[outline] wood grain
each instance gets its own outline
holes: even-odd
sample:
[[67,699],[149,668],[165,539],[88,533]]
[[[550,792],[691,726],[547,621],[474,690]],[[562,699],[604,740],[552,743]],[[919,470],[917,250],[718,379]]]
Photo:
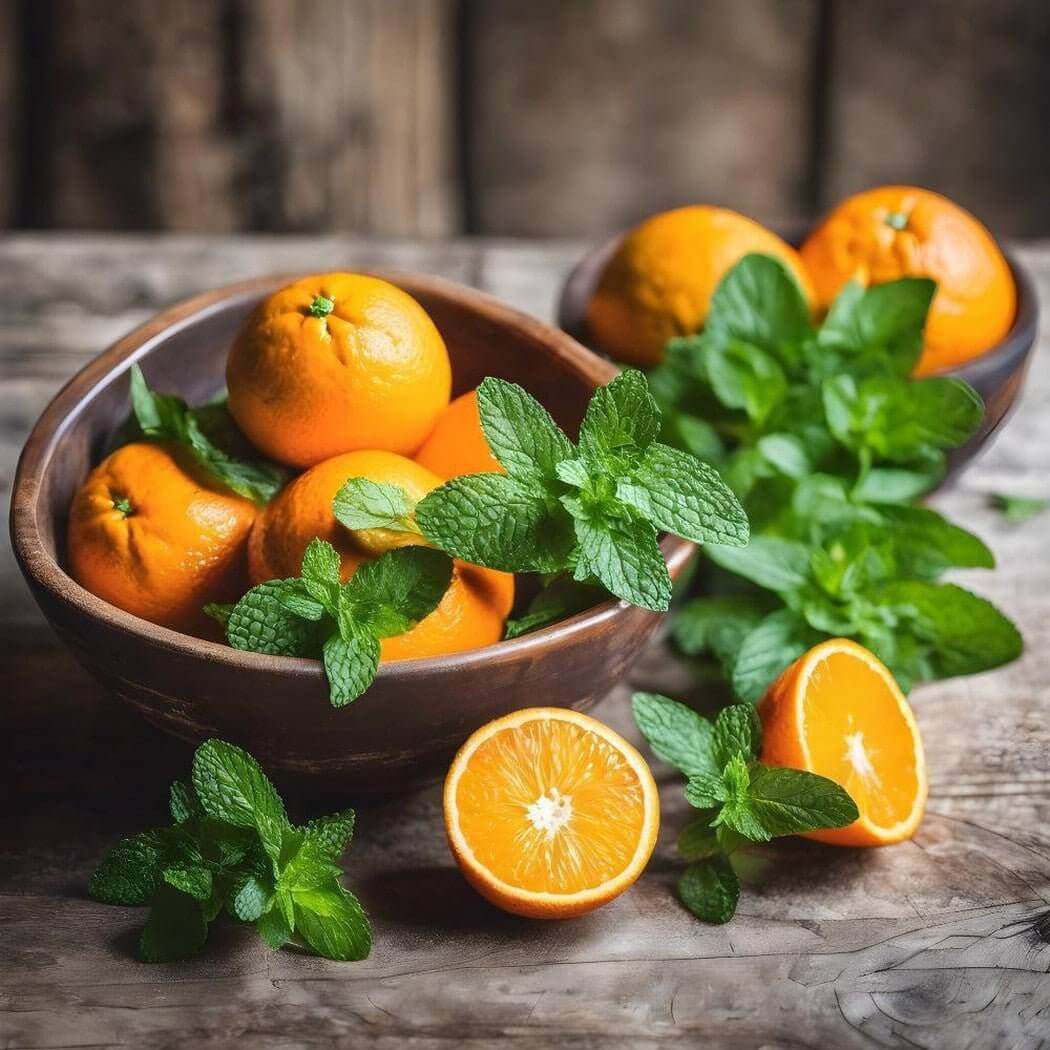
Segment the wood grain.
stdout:
[[467,64],[468,186],[474,198],[474,229],[488,233],[593,235],[620,229],[659,209],[697,202],[724,204],[770,222],[798,215],[806,160],[809,77],[816,5],[754,0],[744,5],[722,0],[702,4],[681,0],[646,5],[622,0],[585,0],[569,4],[553,0],[502,0],[470,4]]
[[[633,891],[588,918],[565,924],[533,924],[494,912],[462,884],[443,843],[436,792],[362,809],[347,871],[376,920],[377,950],[367,963],[343,966],[288,952],[269,954],[245,930],[225,925],[194,964],[149,967],[131,959],[140,911],[100,906],[84,898],[85,880],[100,853],[116,837],[163,819],[167,782],[185,771],[189,748],[154,731],[90,682],[35,615],[9,571],[1,577],[0,827],[0,1033],[11,1046],[128,1045],[221,1047],[241,1040],[262,1048],[328,1046],[481,1049],[499,1040],[518,1048],[827,1047],[1040,1048],[1050,1042],[1050,736],[1046,716],[1050,658],[1050,513],[1011,527],[987,506],[988,491],[1050,496],[1050,350],[1044,335],[1021,405],[993,446],[936,504],[987,540],[1000,562],[996,571],[959,573],[957,579],[997,602],[1019,623],[1027,642],[1023,659],[999,671],[921,688],[913,695],[932,774],[929,814],[914,842],[878,851],[843,851],[792,840],[769,848],[750,873],[738,918],[721,929],[699,925],[673,902],[673,837],[685,811],[676,777],[659,764],[664,830],[653,863]],[[18,238],[0,244],[0,298],[7,306],[0,337],[0,452],[9,466],[39,404],[91,353],[159,307],[194,290],[253,272],[309,265],[396,265],[463,277],[535,313],[549,317],[560,280],[580,251],[573,244],[463,242],[429,247],[330,239]],[[636,671],[636,683],[678,692],[683,674],[658,647]],[[293,815],[305,816],[346,802],[278,775]],[[1050,293],[1050,244],[1019,248],[1046,302]],[[593,712],[636,740],[621,687]]]
[[1032,129],[1046,122],[1046,100],[1050,95],[1050,70],[1044,58],[1050,50],[1050,6],[1021,0],[934,0],[919,5],[903,0],[864,0],[836,4],[832,39],[827,152],[822,161],[825,208],[848,194],[873,185],[906,182],[936,189],[977,213],[1000,237],[1050,229],[1050,201],[1044,191],[1050,175],[1050,151]]

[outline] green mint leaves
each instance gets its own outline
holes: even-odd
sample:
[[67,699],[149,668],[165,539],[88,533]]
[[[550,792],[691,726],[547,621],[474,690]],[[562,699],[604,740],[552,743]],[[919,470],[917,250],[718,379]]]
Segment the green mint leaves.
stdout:
[[1006,521],[1012,524],[1020,524],[1041,513],[1050,506],[1050,500],[1043,498],[1025,497],[1002,494],[993,494],[990,498],[992,507],[1002,514]]
[[372,684],[378,669],[381,639],[407,631],[436,608],[451,581],[452,561],[444,552],[423,546],[398,547],[359,567],[347,583],[340,583],[340,556],[327,542],[315,538],[306,550],[299,578],[269,581],[252,588],[232,609],[210,607],[209,613],[219,619],[225,616],[226,635],[231,646],[242,650],[285,656],[322,659],[333,706],[341,707],[357,698]]
[[287,481],[288,473],[284,468],[259,458],[237,430],[224,404],[214,404],[191,410],[180,398],[158,393],[150,389],[139,366],[135,363],[130,370],[132,412],[139,432],[144,438],[175,441],[189,448],[200,465],[235,493],[259,503],[265,503],[274,497]]
[[[674,638],[683,651],[712,658],[740,700],[754,703],[783,668],[813,644],[830,636],[849,636],[871,649],[887,664],[903,687],[934,678],[991,669],[1018,656],[1022,641],[1010,621],[984,599],[938,581],[945,570],[993,567],[994,559],[982,540],[931,510],[911,504],[944,477],[946,452],[970,439],[982,420],[983,405],[971,387],[953,378],[912,379],[935,286],[927,279],[908,278],[866,288],[852,282],[843,288],[819,328],[810,322],[807,304],[792,276],[776,259],[749,254],[728,272],[714,294],[704,332],[669,343],[665,362],[649,378],[664,413],[662,439],[683,449],[703,448],[745,507],[752,529],[751,543],[741,548],[713,542],[706,545],[709,587],[720,595],[687,602],[676,615]],[[967,648],[960,640],[972,631],[985,639]]]
[[[477,389],[484,436],[507,474],[478,474],[454,478],[427,495],[415,508],[416,522],[428,540],[457,558],[493,568],[516,572],[569,573],[579,583],[599,583],[618,598],[649,609],[665,610],[670,602],[671,582],[658,543],[658,529],[702,543],[746,544],[749,526],[739,502],[716,471],[686,453],[655,441],[661,426],[661,414],[641,372],[628,370],[593,395],[575,447],[542,406],[517,385],[489,377]],[[362,500],[357,499],[352,514],[359,514]]]
[[740,890],[739,881],[728,857],[743,844],[765,842],[777,837],[821,829],[847,826],[859,817],[858,808],[845,790],[829,779],[803,771],[762,765],[757,759],[761,751],[761,727],[753,706],[735,705],[723,709],[713,723],[685,705],[656,693],[636,693],[631,700],[635,721],[654,752],[687,776],[685,799],[699,812],[681,833],[677,845],[684,860],[690,862],[678,884],[680,900],[701,920],[724,924],[734,915]]
[[353,530],[380,528],[398,532],[419,533],[419,529],[414,520],[414,508],[402,487],[388,483],[378,483],[363,477],[356,477],[347,480],[337,494],[333,502],[333,512],[337,520],[347,528]]
[[214,739],[201,744],[194,756],[190,783],[175,781],[170,792],[173,825],[140,833],[118,843],[105,856],[89,882],[89,895],[103,903],[151,907],[138,946],[142,961],[161,962],[189,958],[204,946],[209,926],[223,911],[238,921],[252,923],[271,949],[293,942],[325,958],[350,961],[367,958],[371,948],[371,926],[358,900],[340,884],[341,860],[354,828],[354,813],[350,809],[297,826],[289,821],[281,798],[256,761],[239,747]]

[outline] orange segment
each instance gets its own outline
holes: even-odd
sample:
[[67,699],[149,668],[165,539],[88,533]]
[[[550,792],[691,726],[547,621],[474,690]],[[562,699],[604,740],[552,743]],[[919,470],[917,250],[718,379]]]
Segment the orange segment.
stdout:
[[445,822],[452,852],[465,877],[484,898],[507,911],[537,919],[577,916],[607,903],[630,886],[642,872],[654,848],[659,825],[659,802],[655,782],[643,758],[627,741],[595,719],[571,710],[535,707],[510,714],[477,730],[462,747],[449,770],[444,789]]
[[767,692],[758,708],[764,731],[762,760],[770,764],[803,769],[828,777],[843,786],[857,803],[861,817],[846,828],[812,832],[808,837],[833,844],[870,846],[894,843],[912,837],[922,818],[927,794],[925,759],[919,731],[910,706],[887,668],[868,650],[848,639],[831,639],[813,648],[786,670]]

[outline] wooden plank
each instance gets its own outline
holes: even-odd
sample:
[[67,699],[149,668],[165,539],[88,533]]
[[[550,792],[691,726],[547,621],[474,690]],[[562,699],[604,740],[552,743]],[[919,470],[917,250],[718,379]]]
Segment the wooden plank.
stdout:
[[877,184],[915,183],[940,191],[977,213],[1000,237],[1043,235],[1050,225],[1050,199],[1045,192],[1050,164],[1050,146],[1044,133],[1050,86],[1050,5],[1022,0],[938,0],[917,4],[902,0],[854,0],[836,5],[830,64],[828,149],[824,162],[825,206],[852,192]]
[[254,194],[252,224],[257,228],[292,230],[327,229],[396,235],[443,235],[458,230],[458,198],[454,182],[452,3],[448,0],[304,0],[292,5],[283,0],[260,0],[243,8],[243,91],[246,114],[254,127],[256,160],[244,174],[248,194]]
[[817,5],[809,3],[666,0],[659,4],[603,0],[502,0],[470,4],[466,45],[467,186],[474,199],[470,231],[491,234],[593,235],[618,229],[654,211],[692,202],[725,204],[771,223],[798,216],[805,170],[809,74]]
[[161,6],[150,0],[101,5],[87,0],[50,0],[50,50],[38,59],[48,65],[46,142],[52,196],[45,213],[48,224],[61,227],[118,229],[151,227],[229,229],[236,225],[239,203],[233,191],[233,156],[231,144],[222,138],[222,7],[211,0],[189,0]]
[[[346,868],[376,924],[376,950],[365,964],[334,964],[288,951],[267,953],[251,932],[223,923],[200,958],[184,965],[143,966],[131,958],[141,911],[100,906],[84,898],[84,884],[99,854],[116,837],[163,819],[167,781],[186,770],[188,747],[156,732],[90,682],[39,620],[20,617],[10,574],[0,575],[0,739],[5,740],[0,789],[0,1031],[11,1046],[126,1045],[220,1047],[245,1036],[262,1048],[349,1042],[361,1047],[478,1050],[500,1040],[516,1048],[732,1046],[823,1047],[912,1046],[974,1050],[997,1045],[1035,1049],[1050,1041],[1050,831],[1050,734],[1044,712],[1050,668],[1050,514],[1011,527],[986,506],[991,489],[1038,496],[1050,491],[1045,451],[1050,425],[1050,336],[1044,334],[1017,414],[988,453],[935,502],[986,540],[1000,561],[997,570],[958,575],[1017,619],[1028,643],[1023,659],[997,672],[925,686],[913,694],[932,779],[928,816],[914,842],[883,850],[850,852],[789,839],[767,847],[748,877],[739,916],[725,928],[699,925],[673,899],[674,835],[686,814],[678,777],[657,764],[664,825],[654,861],[631,892],[589,917],[568,923],[531,923],[495,912],[462,883],[444,844],[437,790],[363,808]],[[578,245],[458,243],[425,245],[318,238],[18,237],[0,244],[0,298],[9,308],[0,335],[0,454],[8,464],[43,399],[108,333],[193,290],[263,269],[392,264],[469,280],[534,311],[549,309]],[[633,674],[634,685],[680,692],[683,674],[658,647]],[[348,800],[281,778],[293,818],[336,808]],[[637,741],[623,686],[594,710],[597,716]],[[1050,245],[1020,250],[1044,298],[1050,295]]]

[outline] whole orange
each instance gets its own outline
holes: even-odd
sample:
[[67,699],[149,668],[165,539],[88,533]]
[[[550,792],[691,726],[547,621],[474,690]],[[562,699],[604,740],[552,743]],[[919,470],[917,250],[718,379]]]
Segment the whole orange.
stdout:
[[205,603],[235,601],[248,589],[246,548],[257,507],[252,502],[234,494],[204,471],[184,448],[176,444],[138,442],[121,447],[92,470],[72,500],[68,528],[68,558],[72,577],[93,593],[121,609],[160,625],[187,632],[213,634],[210,620],[202,613]]
[[504,468],[492,455],[482,429],[476,391],[471,391],[453,400],[439,418],[434,429],[416,455],[414,460],[445,480],[462,474],[481,473],[505,473]]
[[805,240],[800,253],[812,279],[820,307],[827,308],[844,284],[853,277],[865,284],[878,284],[904,276],[927,276],[938,283],[927,321],[923,350],[914,374],[927,375],[962,363],[988,350],[1007,335],[1016,312],[1016,288],[1008,263],[991,234],[972,214],[935,192],[910,186],[885,186],[862,192],[840,203]]
[[335,273],[305,278],[269,296],[248,317],[235,340],[226,365],[230,412],[249,439],[269,457],[294,466],[307,467],[349,450],[378,448],[411,455],[419,448],[450,400],[451,369],[444,341],[426,312],[411,296],[384,280],[359,274]]
[[627,233],[603,272],[588,308],[587,320],[590,332],[601,348],[620,360],[644,367],[656,365],[662,360],[665,344],[670,338],[694,333],[703,326],[713,292],[726,272],[747,253],[762,253],[776,257],[790,269],[808,299],[813,299],[810,283],[798,254],[783,240],[754,221],[728,209],[697,205],[656,214]]
[[[336,456],[317,465],[293,480],[260,514],[249,540],[249,567],[253,582],[298,576],[306,547],[315,536],[330,542],[340,554],[342,579],[348,579],[360,564],[396,547],[427,542],[419,534],[381,529],[349,530],[335,519],[332,508],[334,496],[350,477],[400,485],[414,502],[442,483],[441,479],[422,466],[398,454],[380,450],[363,450]],[[385,660],[417,658],[478,648],[501,640],[504,622],[513,603],[514,575],[455,561],[451,584],[436,609],[407,633],[382,640],[381,657]]]

